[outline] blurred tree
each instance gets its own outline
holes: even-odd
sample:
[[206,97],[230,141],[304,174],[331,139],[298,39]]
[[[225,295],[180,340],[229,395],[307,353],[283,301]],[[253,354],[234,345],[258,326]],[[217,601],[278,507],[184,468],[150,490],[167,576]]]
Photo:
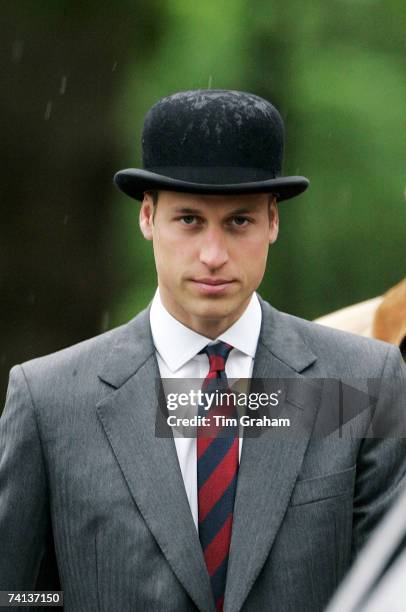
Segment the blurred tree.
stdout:
[[137,69],[139,55],[147,53],[161,35],[161,26],[157,14],[162,15],[162,9],[153,1],[146,7],[139,2],[112,3],[40,0],[33,6],[32,2],[5,3],[2,10],[0,76],[1,81],[0,115],[2,146],[0,150],[1,230],[0,246],[1,317],[0,386],[4,391],[10,366],[34,356],[51,352],[100,332],[109,327],[108,307],[117,291],[118,281],[111,264],[114,245],[111,238],[111,201],[113,192],[112,177],[118,163],[118,142],[113,107],[122,87],[122,76],[130,60],[134,76]]

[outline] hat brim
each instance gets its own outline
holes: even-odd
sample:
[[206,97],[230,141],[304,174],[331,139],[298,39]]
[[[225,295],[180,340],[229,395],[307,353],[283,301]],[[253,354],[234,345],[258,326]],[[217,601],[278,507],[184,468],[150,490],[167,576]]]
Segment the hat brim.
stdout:
[[211,195],[258,193],[274,193],[277,197],[277,201],[287,200],[296,196],[305,191],[309,185],[309,180],[301,176],[289,176],[251,182],[226,184],[212,184],[192,182],[173,178],[155,173],[147,170],[131,168],[117,172],[114,177],[114,181],[118,188],[127,195],[142,202],[145,191],[156,190],[164,190]]

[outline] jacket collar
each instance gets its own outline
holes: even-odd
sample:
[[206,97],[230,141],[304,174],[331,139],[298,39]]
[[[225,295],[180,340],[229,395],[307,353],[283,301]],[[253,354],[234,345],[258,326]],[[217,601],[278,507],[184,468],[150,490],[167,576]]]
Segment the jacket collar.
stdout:
[[[130,378],[155,351],[150,325],[150,314],[151,302],[146,309],[141,312],[128,323],[113,332],[115,340],[111,350],[99,374],[102,380],[113,387],[118,388]],[[299,374],[316,360],[316,356],[296,329],[295,322],[296,318],[278,311],[258,295],[262,313],[262,319],[258,345],[262,345],[279,361]]]

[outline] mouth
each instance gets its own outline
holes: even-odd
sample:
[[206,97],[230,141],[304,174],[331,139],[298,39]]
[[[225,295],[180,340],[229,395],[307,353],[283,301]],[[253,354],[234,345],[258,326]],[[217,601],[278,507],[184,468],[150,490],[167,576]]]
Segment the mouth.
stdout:
[[208,295],[218,294],[226,292],[230,287],[234,285],[236,281],[232,280],[224,279],[217,279],[204,278],[200,279],[190,279],[193,284],[195,285],[199,292]]

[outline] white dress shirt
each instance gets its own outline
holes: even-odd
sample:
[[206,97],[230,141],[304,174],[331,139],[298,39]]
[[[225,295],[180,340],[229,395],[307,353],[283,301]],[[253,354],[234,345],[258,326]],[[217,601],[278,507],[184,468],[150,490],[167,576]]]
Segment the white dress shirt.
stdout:
[[[237,321],[217,338],[213,340],[202,335],[185,326],[171,315],[163,305],[157,288],[150,310],[150,323],[161,379],[169,378],[204,379],[209,371],[208,359],[206,354],[197,354],[208,344],[223,341],[231,344],[234,348],[230,353],[225,366],[227,379],[252,378],[253,363],[260,331],[262,317],[262,313],[258,298],[255,291],[246,309]],[[188,499],[195,524],[198,529],[197,463],[196,453],[197,445],[196,438],[174,437],[180,467]],[[239,437],[239,457],[241,457],[242,437]]]

